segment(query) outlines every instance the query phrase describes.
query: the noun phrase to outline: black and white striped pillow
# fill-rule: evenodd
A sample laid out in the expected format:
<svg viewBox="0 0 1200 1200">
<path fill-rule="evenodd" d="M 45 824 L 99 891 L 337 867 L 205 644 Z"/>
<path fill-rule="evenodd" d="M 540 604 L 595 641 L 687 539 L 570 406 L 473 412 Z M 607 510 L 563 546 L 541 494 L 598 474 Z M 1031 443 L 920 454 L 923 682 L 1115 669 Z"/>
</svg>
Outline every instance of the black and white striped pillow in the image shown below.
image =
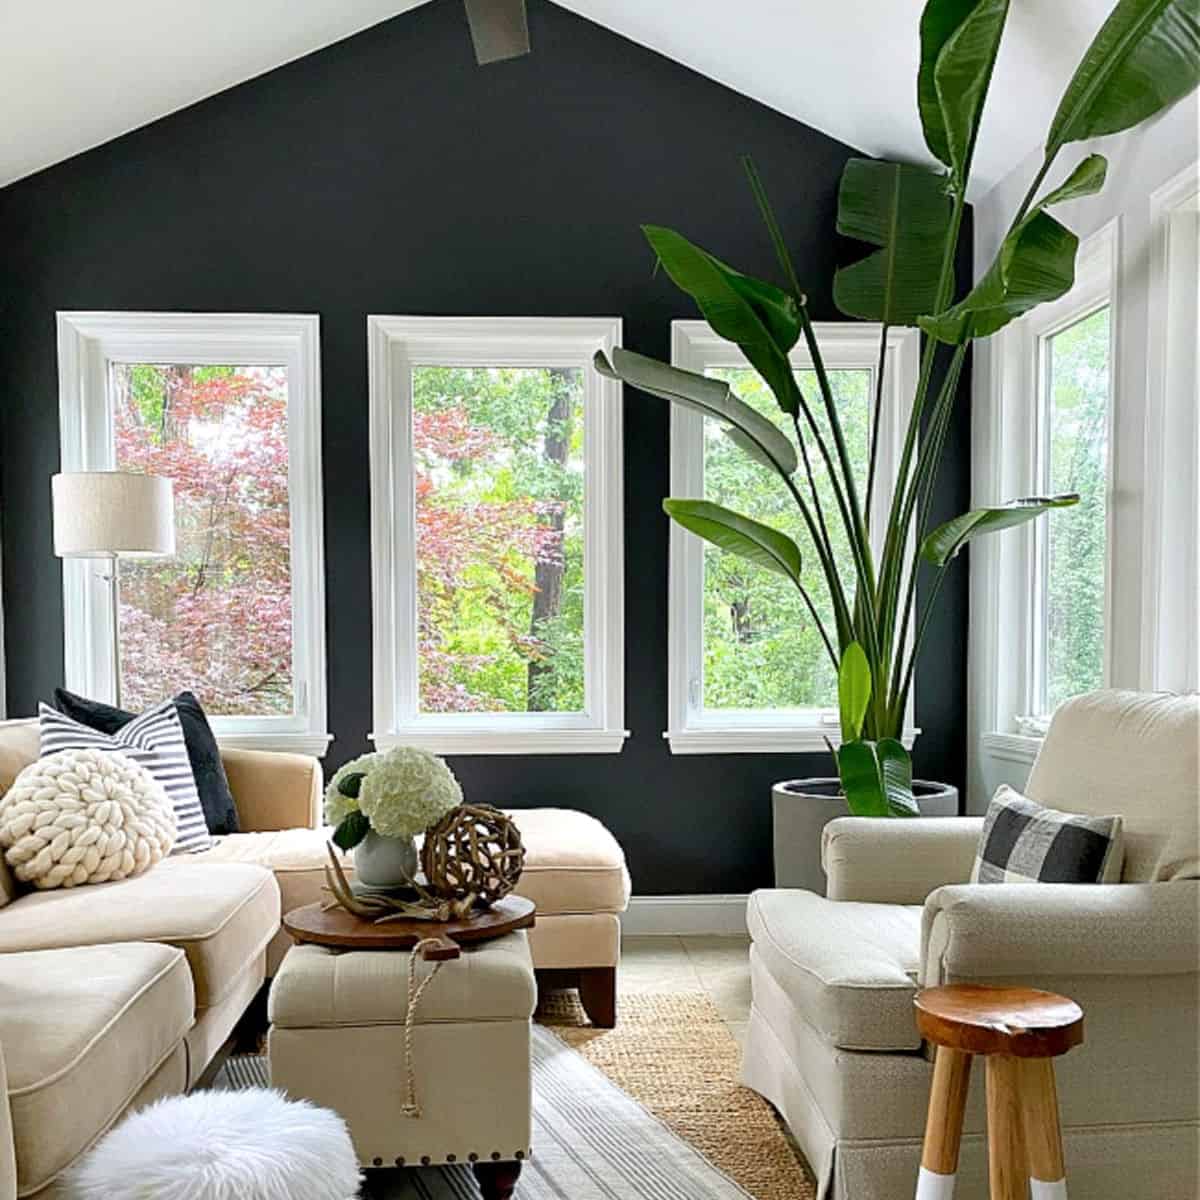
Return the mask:
<svg viewBox="0 0 1200 1200">
<path fill-rule="evenodd" d="M 189 759 L 181 723 L 172 701 L 168 699 L 136 717 L 111 735 L 102 733 L 70 718 L 43 703 L 39 708 L 40 754 L 43 758 L 66 749 L 92 748 L 119 752 L 141 765 L 162 785 L 174 808 L 178 834 L 173 853 L 192 853 L 207 850 L 212 846 Z"/>
<path fill-rule="evenodd" d="M 1042 806 L 1006 786 L 1001 786 L 988 807 L 971 877 L 973 883 L 1037 882 L 1060 883 L 1119 883 L 1123 864 L 1123 823 L 1121 815 L 1100 817 L 1059 811 Z"/>
</svg>

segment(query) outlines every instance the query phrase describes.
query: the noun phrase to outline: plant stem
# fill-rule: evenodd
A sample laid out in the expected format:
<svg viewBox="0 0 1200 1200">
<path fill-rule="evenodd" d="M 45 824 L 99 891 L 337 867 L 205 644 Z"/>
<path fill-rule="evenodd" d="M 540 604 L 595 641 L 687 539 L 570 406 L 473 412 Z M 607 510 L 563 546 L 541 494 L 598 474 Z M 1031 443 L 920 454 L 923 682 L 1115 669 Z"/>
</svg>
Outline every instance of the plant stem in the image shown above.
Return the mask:
<svg viewBox="0 0 1200 1200">
<path fill-rule="evenodd" d="M 876 476 L 880 419 L 881 415 L 887 345 L 888 325 L 885 321 L 881 327 L 880 346 L 876 374 L 876 384 L 871 429 L 868 472 L 865 507 L 867 527 L 869 533 L 872 510 L 872 501 Z"/>
</svg>

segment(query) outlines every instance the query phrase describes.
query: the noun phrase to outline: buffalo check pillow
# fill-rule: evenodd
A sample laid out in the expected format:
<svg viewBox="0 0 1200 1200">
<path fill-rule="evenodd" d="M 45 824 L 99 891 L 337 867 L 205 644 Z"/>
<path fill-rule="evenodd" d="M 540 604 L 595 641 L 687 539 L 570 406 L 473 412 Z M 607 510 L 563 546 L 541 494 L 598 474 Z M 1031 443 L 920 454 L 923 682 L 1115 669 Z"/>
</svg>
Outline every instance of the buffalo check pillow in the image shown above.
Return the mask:
<svg viewBox="0 0 1200 1200">
<path fill-rule="evenodd" d="M 1119 883 L 1123 862 L 1122 818 L 1118 815 L 1098 817 L 1047 809 L 1004 785 L 997 792 L 987 811 L 971 877 L 973 883 L 1037 882 L 1056 883 Z"/>
<path fill-rule="evenodd" d="M 40 754 L 42 758 L 66 749 L 95 749 L 119 752 L 145 768 L 162 786 L 173 806 L 178 832 L 173 854 L 207 851 L 212 845 L 188 755 L 181 722 L 172 700 L 166 700 L 131 720 L 111 735 L 97 731 L 43 704 L 39 706 Z"/>
</svg>

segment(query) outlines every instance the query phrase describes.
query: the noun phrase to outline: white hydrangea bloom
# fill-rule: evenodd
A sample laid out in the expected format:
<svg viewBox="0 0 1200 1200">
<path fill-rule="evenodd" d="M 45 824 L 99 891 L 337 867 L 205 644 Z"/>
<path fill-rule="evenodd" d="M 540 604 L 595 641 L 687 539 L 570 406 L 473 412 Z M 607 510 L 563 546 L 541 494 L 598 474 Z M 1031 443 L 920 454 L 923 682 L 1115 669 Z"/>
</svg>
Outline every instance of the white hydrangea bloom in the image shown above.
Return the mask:
<svg viewBox="0 0 1200 1200">
<path fill-rule="evenodd" d="M 359 802 L 353 798 L 343 795 L 338 789 L 338 785 L 347 775 L 362 771 L 369 771 L 373 762 L 380 756 L 376 753 L 369 753 L 360 756 L 342 765 L 337 771 L 326 788 L 324 796 L 324 819 L 328 825 L 336 827 L 350 813 L 359 809 Z"/>
<path fill-rule="evenodd" d="M 369 819 L 373 830 L 380 835 L 395 837 L 411 837 L 421 833 L 462 800 L 461 786 L 442 758 L 416 747 L 400 747 L 375 756 L 362 783 L 358 807 Z"/>
</svg>

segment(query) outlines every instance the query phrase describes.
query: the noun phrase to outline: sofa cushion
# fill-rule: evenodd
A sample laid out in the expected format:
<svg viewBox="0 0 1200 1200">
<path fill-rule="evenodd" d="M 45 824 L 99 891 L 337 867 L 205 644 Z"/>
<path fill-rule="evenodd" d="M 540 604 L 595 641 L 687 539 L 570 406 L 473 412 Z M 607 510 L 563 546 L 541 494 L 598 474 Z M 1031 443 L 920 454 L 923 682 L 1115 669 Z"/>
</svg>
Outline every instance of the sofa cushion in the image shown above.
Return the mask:
<svg viewBox="0 0 1200 1200">
<path fill-rule="evenodd" d="M 137 878 L 76 889 L 22 895 L 0 916 L 0 953 L 134 941 L 165 942 L 184 950 L 192 973 L 198 1010 L 218 1004 L 276 932 L 280 919 L 279 889 L 271 873 L 257 866 L 238 864 L 198 864 L 190 857 L 169 859 Z"/>
<path fill-rule="evenodd" d="M 0 955 L 0 1042 L 3 1046 L 18 1171 L 18 1194 L 25 1195 L 45 1185 L 71 1164 L 115 1120 L 180 1043 L 192 1020 L 194 990 L 183 952 L 173 947 L 141 943 L 116 944 Z"/>
<path fill-rule="evenodd" d="M 922 1042 L 912 1015 L 921 944 L 921 906 L 832 901 L 803 890 L 767 889 L 751 894 L 746 915 L 756 954 L 805 1019 L 828 1044 L 847 1050 L 918 1050 Z"/>
<path fill-rule="evenodd" d="M 536 903 L 538 912 L 545 915 L 600 912 L 621 913 L 627 908 L 630 892 L 630 882 L 622 849 L 611 833 L 597 819 L 578 811 L 552 808 L 514 809 L 510 813 L 519 828 L 526 851 L 524 869 L 515 891 Z"/>
</svg>

